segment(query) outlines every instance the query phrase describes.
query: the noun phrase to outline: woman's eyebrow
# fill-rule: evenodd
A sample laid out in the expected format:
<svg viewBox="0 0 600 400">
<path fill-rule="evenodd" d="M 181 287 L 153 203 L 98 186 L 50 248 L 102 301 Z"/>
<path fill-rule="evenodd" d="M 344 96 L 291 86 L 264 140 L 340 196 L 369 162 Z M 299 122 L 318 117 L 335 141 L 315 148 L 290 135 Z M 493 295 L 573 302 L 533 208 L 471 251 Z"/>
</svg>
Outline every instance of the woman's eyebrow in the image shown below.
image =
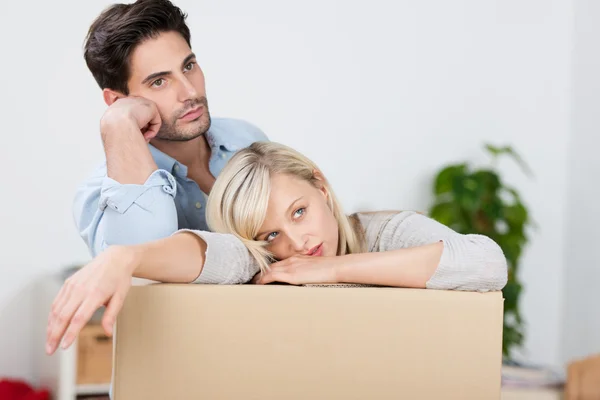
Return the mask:
<svg viewBox="0 0 600 400">
<path fill-rule="evenodd" d="M 291 203 L 287 210 L 288 214 L 294 206 L 298 201 L 302 200 L 304 196 L 301 196 Z"/>
<path fill-rule="evenodd" d="M 298 198 L 291 203 L 287 210 L 287 213 L 289 213 L 297 202 L 298 202 L 304 198 L 304 196 L 302 196 Z M 261 237 L 267 233 L 271 233 L 273 230 L 268 230 L 260 232 L 256 235 L 257 238 Z"/>
</svg>

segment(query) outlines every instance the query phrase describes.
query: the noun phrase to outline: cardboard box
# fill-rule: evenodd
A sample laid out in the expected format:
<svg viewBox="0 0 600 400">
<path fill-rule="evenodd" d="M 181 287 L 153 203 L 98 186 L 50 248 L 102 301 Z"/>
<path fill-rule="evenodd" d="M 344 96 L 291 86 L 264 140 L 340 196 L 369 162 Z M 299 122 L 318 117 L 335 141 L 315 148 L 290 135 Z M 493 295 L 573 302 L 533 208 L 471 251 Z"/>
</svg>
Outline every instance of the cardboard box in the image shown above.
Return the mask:
<svg viewBox="0 0 600 400">
<path fill-rule="evenodd" d="M 110 337 L 106 336 L 101 325 L 97 324 L 89 324 L 84 326 L 79 335 L 77 343 L 77 369 L 76 384 L 104 384 L 109 383 L 111 379 L 113 347 L 113 343 Z"/>
<path fill-rule="evenodd" d="M 503 298 L 500 292 L 486 293 L 367 287 L 303 287 L 284 285 L 234 285 L 230 286 L 157 284 L 132 288 L 117 322 L 113 374 L 113 400 L 208 399 L 212 400 L 379 399 L 499 399 L 501 382 L 501 347 L 503 312 Z"/>
</svg>

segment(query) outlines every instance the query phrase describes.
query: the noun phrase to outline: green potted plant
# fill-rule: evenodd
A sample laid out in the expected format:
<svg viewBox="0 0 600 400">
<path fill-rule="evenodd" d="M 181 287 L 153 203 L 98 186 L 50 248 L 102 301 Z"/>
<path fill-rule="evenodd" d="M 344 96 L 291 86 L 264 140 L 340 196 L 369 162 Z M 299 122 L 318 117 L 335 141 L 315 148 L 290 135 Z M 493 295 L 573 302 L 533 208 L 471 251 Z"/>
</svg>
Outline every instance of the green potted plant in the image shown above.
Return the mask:
<svg viewBox="0 0 600 400">
<path fill-rule="evenodd" d="M 527 175 L 531 176 L 530 170 L 521 158 L 510 146 L 498 147 L 486 144 L 485 148 L 492 158 L 492 165 L 476 168 L 465 162 L 445 166 L 436 174 L 433 187 L 434 201 L 429 211 L 430 217 L 461 233 L 468 234 L 472 233 L 485 235 L 496 241 L 502 249 L 508 261 L 508 281 L 503 291 L 504 301 L 503 356 L 510 357 L 513 348 L 522 344 L 524 336 L 523 320 L 519 307 L 519 301 L 523 286 L 518 277 L 519 262 L 524 246 L 528 243 L 527 228 L 533 224 L 528 211 L 517 190 L 505 183 L 494 166 L 499 157 L 507 156 L 516 161 Z"/>
</svg>

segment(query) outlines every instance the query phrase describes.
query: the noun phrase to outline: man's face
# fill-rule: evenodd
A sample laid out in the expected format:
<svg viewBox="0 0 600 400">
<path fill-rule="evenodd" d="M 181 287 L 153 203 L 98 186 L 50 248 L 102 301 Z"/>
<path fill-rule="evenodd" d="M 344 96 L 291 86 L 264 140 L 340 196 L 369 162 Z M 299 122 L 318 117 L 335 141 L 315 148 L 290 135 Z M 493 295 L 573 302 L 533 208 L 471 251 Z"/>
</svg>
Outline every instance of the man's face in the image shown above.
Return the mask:
<svg viewBox="0 0 600 400">
<path fill-rule="evenodd" d="M 210 126 L 210 116 L 206 97 L 204 75 L 185 40 L 178 32 L 165 32 L 154 38 L 148 39 L 137 46 L 132 53 L 130 59 L 131 72 L 128 86 L 130 95 L 142 97 L 152 101 L 157 105 L 162 121 L 161 126 L 156 138 L 164 140 L 177 141 L 185 141 L 193 139 L 205 133 Z"/>
</svg>

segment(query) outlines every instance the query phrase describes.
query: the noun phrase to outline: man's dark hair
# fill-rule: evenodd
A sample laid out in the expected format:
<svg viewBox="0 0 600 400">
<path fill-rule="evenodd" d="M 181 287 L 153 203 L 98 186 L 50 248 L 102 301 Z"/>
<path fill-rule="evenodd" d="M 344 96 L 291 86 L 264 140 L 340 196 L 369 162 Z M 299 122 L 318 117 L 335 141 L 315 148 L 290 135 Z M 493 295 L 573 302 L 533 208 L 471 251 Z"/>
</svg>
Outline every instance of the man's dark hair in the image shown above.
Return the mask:
<svg viewBox="0 0 600 400">
<path fill-rule="evenodd" d="M 101 89 L 108 88 L 128 95 L 129 91 L 127 85 L 130 75 L 130 56 L 136 46 L 146 39 L 155 37 L 161 33 L 173 31 L 180 33 L 191 48 L 190 31 L 185 22 L 187 14 L 167 0 L 139 0 L 131 4 L 115 4 L 104 10 L 91 25 L 86 38 L 84 49 L 84 57 L 87 65 Z"/>
</svg>

